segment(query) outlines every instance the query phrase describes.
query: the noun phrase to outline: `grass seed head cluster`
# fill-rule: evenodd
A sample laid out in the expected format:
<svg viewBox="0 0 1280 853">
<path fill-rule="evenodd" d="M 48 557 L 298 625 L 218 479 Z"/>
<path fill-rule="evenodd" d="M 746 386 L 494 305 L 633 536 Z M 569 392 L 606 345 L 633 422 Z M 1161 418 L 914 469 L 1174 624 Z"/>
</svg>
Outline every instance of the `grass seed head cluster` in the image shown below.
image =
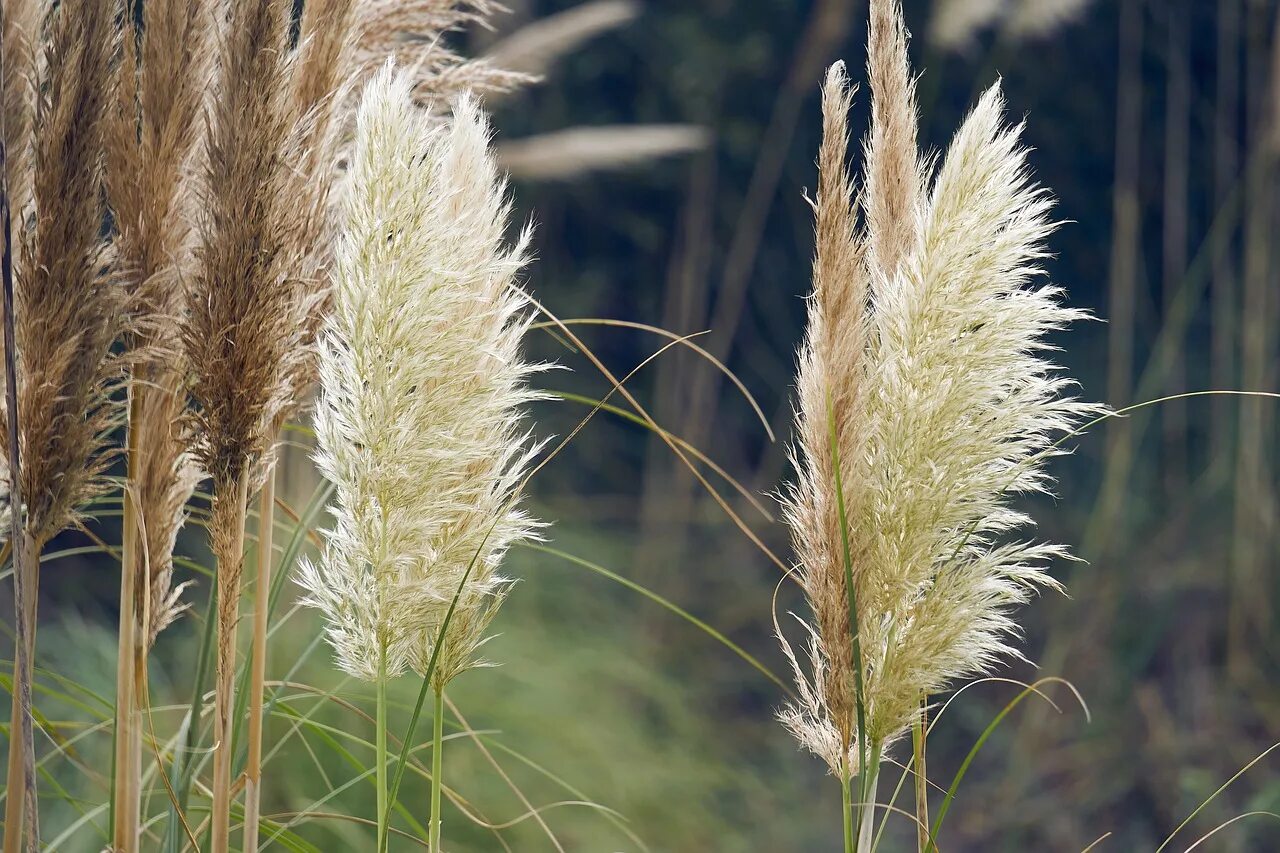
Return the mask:
<svg viewBox="0 0 1280 853">
<path fill-rule="evenodd" d="M 334 310 L 321 338 L 321 394 L 315 414 L 319 468 L 336 486 L 335 523 L 320 561 L 303 563 L 299 576 L 309 603 L 323 611 L 340 668 L 362 679 L 378 679 L 380 650 L 386 648 L 386 677 L 426 670 L 446 610 L 461 586 L 457 609 L 444 636 L 433 680 L 442 685 L 471 664 L 508 583 L 496 571 L 509 544 L 534 535 L 536 525 L 515 505 L 516 491 L 533 450 L 521 425 L 521 406 L 538 396 L 526 384 L 535 366 L 521 360 L 519 348 L 527 323 L 515 277 L 525 261 L 526 233 L 513 248 L 503 242 L 510 206 L 489 150 L 489 127 L 474 100 L 465 96 L 453 103 L 451 118 L 442 122 L 413 108 L 411 78 L 387 67 L 370 82 L 360 108 L 334 268 Z"/>
<path fill-rule="evenodd" d="M 941 692 L 953 681 L 984 672 L 1014 651 L 1012 610 L 1040 588 L 1055 585 L 1043 567 L 1064 549 L 1018 538 L 1031 519 L 1010 506 L 1013 496 L 1047 489 L 1043 461 L 1055 453 L 1054 440 L 1095 409 L 1066 395 L 1071 384 L 1048 359 L 1046 336 L 1085 315 L 1061 304 L 1061 291 L 1040 281 L 1045 238 L 1053 231 L 1048 194 L 1031 184 L 1019 127 L 1005 125 L 999 85 L 988 90 L 957 132 L 928 186 L 915 145 L 915 112 L 900 8 L 896 2 L 873 3 L 869 58 L 873 105 L 862 194 L 856 204 L 843 166 L 849 96 L 843 69 L 834 66 L 823 87 L 825 124 L 817 200 L 817 246 L 808 333 L 800 355 L 797 453 L 800 478 L 785 500 L 799 559 L 798 573 L 813 608 L 807 669 L 795 662 L 801 697 L 781 717 L 798 739 L 839 773 L 856 766 L 859 741 L 888 746 L 913 723 L 923 698 Z M 856 729 L 853 629 L 860 639 L 866 731 Z M 851 627 L 842 538 L 847 524 L 858 623 Z M 834 461 L 838 456 L 847 516 L 839 518 Z"/>
</svg>

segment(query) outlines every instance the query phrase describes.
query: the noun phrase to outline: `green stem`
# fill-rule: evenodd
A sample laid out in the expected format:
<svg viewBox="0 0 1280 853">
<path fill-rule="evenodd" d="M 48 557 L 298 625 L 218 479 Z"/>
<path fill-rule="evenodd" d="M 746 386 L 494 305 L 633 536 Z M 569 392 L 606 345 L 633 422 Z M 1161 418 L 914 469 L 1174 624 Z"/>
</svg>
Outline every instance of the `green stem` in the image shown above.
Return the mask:
<svg viewBox="0 0 1280 853">
<path fill-rule="evenodd" d="M 918 824 L 917 841 L 917 853 L 923 853 L 929 842 L 929 827 L 927 790 L 926 751 L 926 717 L 928 709 L 928 697 L 921 697 L 921 709 L 912 726 L 913 746 L 913 767 L 915 779 L 915 792 L 916 814 Z"/>
<path fill-rule="evenodd" d="M 440 853 L 441 828 L 442 748 L 444 697 L 443 688 L 438 688 L 435 692 L 435 701 L 433 731 L 431 789 L 431 816 L 429 830 L 431 853 Z"/>
<path fill-rule="evenodd" d="M 854 853 L 854 839 L 852 809 L 850 772 L 846 766 L 841 775 L 842 801 L 844 841 L 844 853 Z"/>
<path fill-rule="evenodd" d="M 857 853 L 873 853 L 873 829 L 875 821 L 875 801 L 879 775 L 880 751 L 880 744 L 871 744 L 871 763 L 864 773 L 861 782 L 862 795 L 859 809 L 861 813 Z"/>
<path fill-rule="evenodd" d="M 377 826 L 377 851 L 383 851 L 387 840 L 387 825 L 389 817 L 387 806 L 387 729 L 386 708 L 387 704 L 386 689 L 386 649 L 385 644 L 380 647 L 376 708 L 376 754 Z"/>
</svg>

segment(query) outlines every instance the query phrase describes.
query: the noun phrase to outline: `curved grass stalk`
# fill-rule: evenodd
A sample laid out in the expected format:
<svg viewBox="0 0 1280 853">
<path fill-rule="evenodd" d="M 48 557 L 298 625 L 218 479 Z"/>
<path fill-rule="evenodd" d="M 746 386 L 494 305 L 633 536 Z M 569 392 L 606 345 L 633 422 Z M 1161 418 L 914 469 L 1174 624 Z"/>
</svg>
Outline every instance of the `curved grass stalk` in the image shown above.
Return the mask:
<svg viewBox="0 0 1280 853">
<path fill-rule="evenodd" d="M 524 549 L 554 556 L 607 578 L 632 591 L 640 594 L 683 619 L 721 644 L 759 672 L 789 695 L 794 695 L 791 686 L 755 657 L 712 626 L 667 599 L 639 584 L 602 566 L 551 546 L 533 542 L 521 544 Z"/>
<path fill-rule="evenodd" d="M 447 701 L 450 712 L 457 718 L 459 726 L 469 736 L 476 747 L 528 811 L 527 814 L 535 820 L 559 853 L 565 853 L 564 848 L 541 816 L 540 810 L 536 809 L 484 744 L 478 733 L 469 724 L 452 701 Z M 606 807 L 599 806 L 608 811 Z"/>
<path fill-rule="evenodd" d="M 488 744 L 521 762 L 528 767 L 564 789 L 579 800 L 589 802 L 585 793 L 549 770 L 526 756 L 498 741 L 488 741 Z M 623 819 L 615 810 L 597 806 L 602 809 L 602 814 L 643 853 L 650 853 L 650 849 L 638 835 L 626 825 Z"/>
<path fill-rule="evenodd" d="M 1061 679 L 1053 678 L 1046 678 L 1033 683 L 1023 690 L 1000 711 L 986 727 L 968 753 L 957 771 L 939 808 L 937 816 L 929 831 L 926 853 L 937 853 L 937 839 L 943 823 L 960 784 L 980 749 L 999 725 L 1025 698 L 1038 692 L 1037 688 L 1043 684 L 1052 682 L 1067 683 Z"/>
<path fill-rule="evenodd" d="M 640 330 L 671 339 L 689 348 L 711 364 L 731 381 L 752 409 L 772 444 L 777 441 L 768 419 L 757 401 L 740 378 L 719 359 L 702 347 L 690 340 L 691 336 L 681 336 L 660 327 L 644 323 L 603 318 L 568 318 L 561 321 L 564 325 L 600 325 Z M 534 323 L 531 328 L 550 329 L 551 323 Z"/>
<path fill-rule="evenodd" d="M 759 537 L 732 508 L 721 494 L 708 481 L 674 440 L 668 437 L 643 405 L 617 378 L 602 361 L 571 329 L 543 304 L 530 294 L 524 292 L 524 297 L 536 311 L 546 317 L 557 330 L 586 356 L 593 366 L 616 390 L 676 456 L 723 511 L 757 548 L 777 566 L 784 576 L 789 575 L 789 568 Z"/>
<path fill-rule="evenodd" d="M 711 470 L 733 488 L 746 500 L 769 522 L 774 521 L 774 517 L 754 494 L 713 460 L 689 442 L 667 430 L 661 430 L 663 434 Z M 641 418 L 619 407 L 611 405 L 584 395 L 560 391 L 547 391 L 549 395 L 562 400 L 594 407 L 627 420 L 652 432 L 653 428 Z"/>
<path fill-rule="evenodd" d="M 1280 821 L 1280 815 L 1274 812 L 1263 810 L 1256 810 L 1243 813 L 1235 816 L 1221 823 L 1195 841 L 1192 845 L 1185 850 L 1184 853 L 1189 853 L 1200 846 L 1202 843 L 1220 831 L 1237 822 L 1252 817 L 1269 817 Z"/>
<path fill-rule="evenodd" d="M 1217 796 L 1254 766 L 1260 762 L 1276 749 L 1280 749 L 1280 742 L 1269 747 L 1254 758 L 1245 765 L 1218 788 L 1188 815 L 1161 844 L 1154 853 L 1162 853 L 1180 831 L 1184 828 L 1212 802 Z"/>
</svg>

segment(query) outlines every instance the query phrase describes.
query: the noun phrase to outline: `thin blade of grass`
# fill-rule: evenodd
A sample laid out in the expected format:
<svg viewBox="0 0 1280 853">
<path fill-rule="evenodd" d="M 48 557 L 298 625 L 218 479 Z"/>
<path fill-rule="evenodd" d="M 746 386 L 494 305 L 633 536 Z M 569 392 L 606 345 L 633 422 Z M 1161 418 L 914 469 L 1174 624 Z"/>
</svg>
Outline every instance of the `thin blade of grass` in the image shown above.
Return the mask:
<svg viewBox="0 0 1280 853">
<path fill-rule="evenodd" d="M 791 687 L 764 664 L 712 626 L 665 598 L 637 583 L 608 569 L 572 554 L 541 543 L 525 542 L 520 547 L 554 556 L 594 572 L 644 596 L 693 625 L 723 645 L 783 690 L 792 698 L 796 698 Z"/>
<path fill-rule="evenodd" d="M 870 768 L 865 719 L 865 691 L 856 594 L 853 577 L 852 558 L 837 432 L 833 408 L 829 398 L 827 405 L 830 441 L 837 506 L 839 516 L 850 629 L 852 637 L 852 654 L 855 677 L 856 716 L 858 729 L 859 761 L 859 777 L 863 792 L 862 801 L 866 799 L 866 781 L 874 771 Z"/>
<path fill-rule="evenodd" d="M 1161 844 L 1154 853 L 1161 853 L 1172 842 L 1173 838 L 1210 804 L 1217 796 L 1254 766 L 1264 759 L 1273 751 L 1280 748 L 1280 742 L 1269 747 L 1245 765 L 1217 789 L 1183 820 L 1178 826 Z"/>
<path fill-rule="evenodd" d="M 940 830 L 961 782 L 981 748 L 1005 718 L 1026 698 L 1037 693 L 1039 686 L 1047 682 L 1058 682 L 1062 680 L 1049 678 L 1035 682 L 1024 689 L 999 712 L 986 727 L 966 756 L 954 777 L 942 802 L 930 831 L 925 853 L 938 853 L 937 840 Z M 935 717 L 935 722 L 940 714 Z"/>
</svg>

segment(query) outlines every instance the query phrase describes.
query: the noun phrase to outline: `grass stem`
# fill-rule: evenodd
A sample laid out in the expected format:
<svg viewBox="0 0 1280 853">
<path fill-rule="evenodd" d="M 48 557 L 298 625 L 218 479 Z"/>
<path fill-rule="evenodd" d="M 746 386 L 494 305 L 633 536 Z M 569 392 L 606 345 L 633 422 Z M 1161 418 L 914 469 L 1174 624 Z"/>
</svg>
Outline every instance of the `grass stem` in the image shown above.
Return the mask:
<svg viewBox="0 0 1280 853">
<path fill-rule="evenodd" d="M 273 528 L 276 476 L 273 465 L 268 473 L 260 495 L 258 534 L 258 572 L 256 582 L 250 680 L 249 686 L 248 755 L 246 766 L 245 802 L 244 853 L 255 853 L 258 849 L 261 793 L 263 711 L 267 649 L 267 637 L 273 561 Z"/>
<path fill-rule="evenodd" d="M 42 544 L 27 534 L 22 513 L 15 510 L 10 513 L 14 584 L 15 637 L 13 706 L 10 729 L 3 853 L 17 853 L 21 843 L 24 819 L 27 825 L 29 851 L 39 848 L 38 803 L 36 792 L 33 723 L 31 705 L 31 675 L 34 662 L 36 599 L 39 554 Z M 20 451 L 16 337 L 14 321 L 14 286 L 12 264 L 12 228 L 7 179 L 7 148 L 2 117 L 0 117 L 0 224 L 3 241 L 0 251 L 0 278 L 3 284 L 3 338 L 7 424 L 7 450 L 10 478 L 10 507 L 23 507 L 21 456 Z M 0 77 L 3 77 L 4 44 L 0 42 Z"/>
<path fill-rule="evenodd" d="M 215 708 L 216 744 L 214 750 L 211 827 L 211 853 L 229 853 L 230 816 L 233 787 L 232 772 L 233 753 L 236 634 L 244 550 L 244 534 L 250 472 L 245 469 L 235 478 L 230 490 L 219 490 L 214 509 L 213 541 L 217 560 L 217 651 Z M 227 500 L 234 501 L 229 505 L 218 505 Z"/>
<path fill-rule="evenodd" d="M 440 853 L 441 833 L 442 824 L 441 813 L 442 765 L 443 716 L 444 710 L 444 692 L 441 687 L 435 690 L 435 702 L 433 728 L 431 789 L 431 812 L 429 829 L 431 853 Z"/>
<path fill-rule="evenodd" d="M 244 766 L 244 853 L 257 853 L 257 839 L 262 793 L 262 695 L 266 678 L 266 631 L 270 614 L 271 580 L 271 563 L 274 557 L 271 535 L 274 529 L 275 509 L 275 465 L 266 475 L 257 510 L 257 576 L 253 596 L 253 642 L 248 685 L 248 760 Z"/>
<path fill-rule="evenodd" d="M 878 744 L 873 744 L 871 749 L 872 757 L 871 765 L 864 775 L 861 786 L 862 798 L 858 806 L 860 813 L 857 853 L 870 853 L 873 849 L 876 797 L 879 776 L 880 748 Z"/>
<path fill-rule="evenodd" d="M 844 853 L 855 853 L 854 840 L 853 817 L 851 795 L 851 782 L 850 773 L 846 761 L 846 766 L 841 775 L 842 803 L 842 818 L 844 838 Z"/>
<path fill-rule="evenodd" d="M 377 801 L 377 829 L 376 850 L 381 853 L 387 843 L 387 829 L 389 821 L 387 772 L 388 768 L 387 735 L 387 717 L 386 710 L 387 702 L 386 647 L 385 642 L 379 649 L 379 670 L 376 688 L 376 779 Z"/>
<path fill-rule="evenodd" d="M 929 842 L 929 817 L 927 793 L 926 750 L 926 719 L 928 703 L 927 697 L 922 697 L 920 715 L 913 724 L 912 732 L 913 754 L 913 767 L 915 787 L 916 815 L 918 823 L 918 853 L 923 853 Z"/>
<path fill-rule="evenodd" d="M 141 723 L 138 712 L 140 705 L 136 690 L 137 682 L 138 647 L 146 628 L 141 624 L 139 608 L 139 580 L 141 573 L 135 482 L 138 474 L 138 420 L 142 391 L 141 385 L 130 385 L 127 432 L 126 481 L 123 496 L 118 644 L 115 755 L 112 793 L 113 815 L 113 849 L 119 853 L 137 852 L 140 825 Z"/>
</svg>

